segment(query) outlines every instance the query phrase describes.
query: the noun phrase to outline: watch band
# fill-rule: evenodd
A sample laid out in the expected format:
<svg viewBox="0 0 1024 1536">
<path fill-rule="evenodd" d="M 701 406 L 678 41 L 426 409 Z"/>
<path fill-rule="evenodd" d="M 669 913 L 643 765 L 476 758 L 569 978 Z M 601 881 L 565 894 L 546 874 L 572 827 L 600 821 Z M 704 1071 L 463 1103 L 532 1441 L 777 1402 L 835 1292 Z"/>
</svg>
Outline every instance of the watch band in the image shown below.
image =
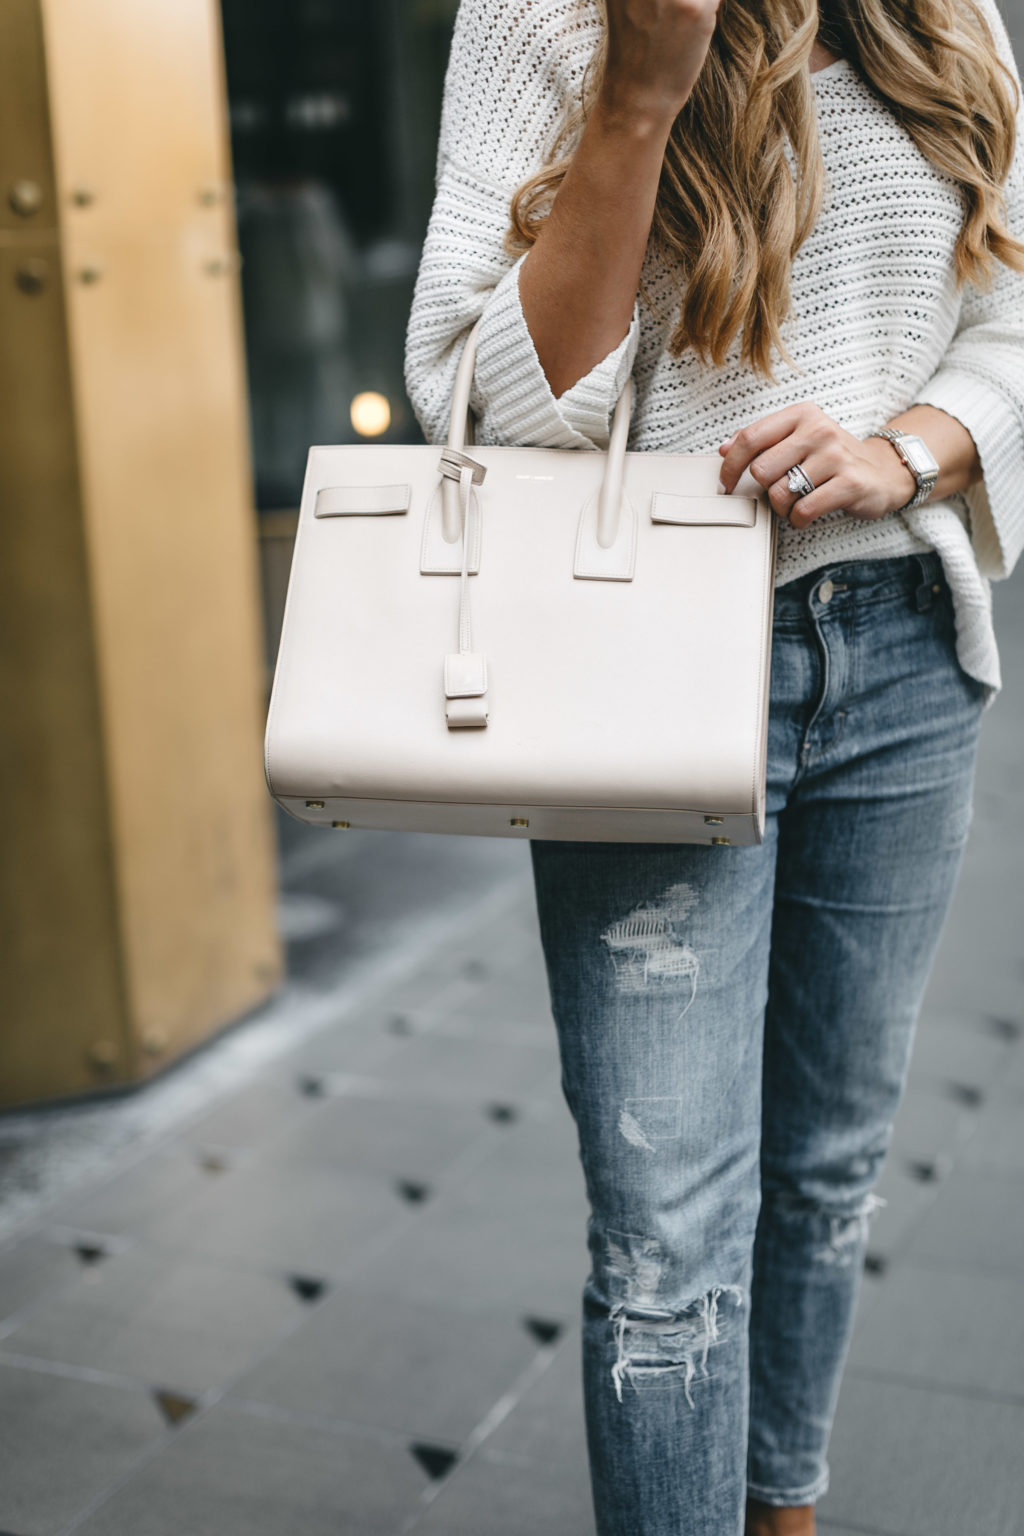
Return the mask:
<svg viewBox="0 0 1024 1536">
<path fill-rule="evenodd" d="M 901 512 L 915 508 L 926 500 L 935 486 L 938 476 L 938 469 L 921 472 L 910 461 L 902 447 L 902 438 L 915 435 L 901 432 L 897 429 L 882 428 L 868 433 L 867 437 L 880 437 L 889 441 L 905 466 L 913 475 L 917 484 L 917 489 L 912 497 L 894 511 Z"/>
</svg>

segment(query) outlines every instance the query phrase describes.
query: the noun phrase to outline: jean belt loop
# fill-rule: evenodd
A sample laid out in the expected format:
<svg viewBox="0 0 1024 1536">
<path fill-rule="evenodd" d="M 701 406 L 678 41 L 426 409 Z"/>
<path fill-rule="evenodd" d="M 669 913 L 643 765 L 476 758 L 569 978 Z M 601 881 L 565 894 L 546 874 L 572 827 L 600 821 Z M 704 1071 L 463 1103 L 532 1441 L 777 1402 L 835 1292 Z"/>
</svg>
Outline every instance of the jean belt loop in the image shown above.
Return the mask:
<svg viewBox="0 0 1024 1536">
<path fill-rule="evenodd" d="M 918 563 L 921 576 L 921 580 L 915 591 L 915 600 L 917 611 L 926 612 L 931 608 L 934 600 L 934 594 L 933 590 L 935 567 L 935 557 L 933 552 L 919 553 L 914 556 Z"/>
</svg>

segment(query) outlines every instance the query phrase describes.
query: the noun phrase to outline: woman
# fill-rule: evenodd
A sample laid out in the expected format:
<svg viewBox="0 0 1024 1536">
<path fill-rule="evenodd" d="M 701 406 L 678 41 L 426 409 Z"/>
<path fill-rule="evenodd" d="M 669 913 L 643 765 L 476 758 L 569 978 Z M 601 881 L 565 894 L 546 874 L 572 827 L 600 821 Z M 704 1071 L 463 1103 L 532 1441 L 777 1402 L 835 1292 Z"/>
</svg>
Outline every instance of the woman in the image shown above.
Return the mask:
<svg viewBox="0 0 1024 1536">
<path fill-rule="evenodd" d="M 407 337 L 407 388 L 429 439 L 443 441 L 455 368 L 470 324 L 482 315 L 475 394 L 479 441 L 605 448 L 611 408 L 631 371 L 638 387 L 631 447 L 721 454 L 723 494 L 750 468 L 779 516 L 765 842 L 754 848 L 532 842 L 533 869 L 567 1102 L 576 1121 L 590 1207 L 591 1271 L 583 1291 L 583 1386 L 597 1531 L 610 1536 L 807 1536 L 828 1481 L 827 1449 L 880 1172 L 906 1077 L 914 1024 L 967 839 L 979 721 L 1001 686 L 988 582 L 1009 575 L 1024 540 L 1024 158 L 1015 148 L 1019 81 L 994 0 L 828 0 L 676 0 L 461 0 L 446 87 L 434 206 Z"/>
</svg>

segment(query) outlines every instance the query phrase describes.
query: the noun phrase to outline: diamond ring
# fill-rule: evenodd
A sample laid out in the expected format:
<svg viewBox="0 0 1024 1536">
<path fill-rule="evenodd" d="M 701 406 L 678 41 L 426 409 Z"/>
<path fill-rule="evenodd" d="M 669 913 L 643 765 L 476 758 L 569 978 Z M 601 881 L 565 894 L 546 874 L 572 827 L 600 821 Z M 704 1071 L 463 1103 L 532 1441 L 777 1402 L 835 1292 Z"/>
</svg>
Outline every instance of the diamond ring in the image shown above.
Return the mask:
<svg viewBox="0 0 1024 1536">
<path fill-rule="evenodd" d="M 799 497 L 804 496 L 815 490 L 815 486 L 801 466 L 797 464 L 788 470 L 787 483 L 790 492 Z"/>
</svg>

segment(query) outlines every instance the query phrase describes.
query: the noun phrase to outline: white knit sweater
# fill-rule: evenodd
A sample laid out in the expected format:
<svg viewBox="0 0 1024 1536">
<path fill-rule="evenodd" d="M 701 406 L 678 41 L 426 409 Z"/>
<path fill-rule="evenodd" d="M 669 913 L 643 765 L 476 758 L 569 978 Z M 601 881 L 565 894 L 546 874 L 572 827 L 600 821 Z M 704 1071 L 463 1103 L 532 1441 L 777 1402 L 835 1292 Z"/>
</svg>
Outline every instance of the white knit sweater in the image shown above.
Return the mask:
<svg viewBox="0 0 1024 1536">
<path fill-rule="evenodd" d="M 631 370 L 638 390 L 630 443 L 632 449 L 711 453 L 737 428 L 787 404 L 810 399 L 858 438 L 919 401 L 944 409 L 968 427 L 979 451 L 984 479 L 964 494 L 870 522 L 837 511 L 798 531 L 781 522 L 776 585 L 830 563 L 936 550 L 954 596 L 958 660 L 987 687 L 988 706 L 1002 685 L 992 618 L 990 580 L 1008 577 L 1024 544 L 1024 278 L 1002 266 L 990 291 L 956 288 L 953 255 L 961 214 L 960 189 L 927 161 L 851 63 L 843 59 L 813 75 L 827 182 L 825 207 L 792 266 L 793 311 L 784 333 L 796 368 L 780 363 L 772 386 L 741 363 L 736 346 L 722 368 L 705 367 L 691 352 L 676 360 L 666 350 L 678 307 L 672 276 L 650 248 L 642 274 L 650 304 L 637 302 L 631 327 L 621 344 L 556 401 L 546 382 L 518 299 L 519 266 L 503 249 L 511 194 L 543 162 L 568 99 L 578 97 L 584 69 L 600 36 L 597 5 L 571 0 L 461 0 L 445 87 L 434 203 L 409 320 L 406 355 L 407 390 L 428 441 L 444 441 L 456 367 L 470 326 L 483 313 L 474 396 L 479 442 L 593 449 L 607 447 L 611 408 Z M 1018 150 L 1006 190 L 1010 228 L 1024 238 L 1024 107 L 1018 117 Z M 993 0 L 983 0 L 1001 51 L 1016 73 L 1010 42 Z"/>
</svg>

